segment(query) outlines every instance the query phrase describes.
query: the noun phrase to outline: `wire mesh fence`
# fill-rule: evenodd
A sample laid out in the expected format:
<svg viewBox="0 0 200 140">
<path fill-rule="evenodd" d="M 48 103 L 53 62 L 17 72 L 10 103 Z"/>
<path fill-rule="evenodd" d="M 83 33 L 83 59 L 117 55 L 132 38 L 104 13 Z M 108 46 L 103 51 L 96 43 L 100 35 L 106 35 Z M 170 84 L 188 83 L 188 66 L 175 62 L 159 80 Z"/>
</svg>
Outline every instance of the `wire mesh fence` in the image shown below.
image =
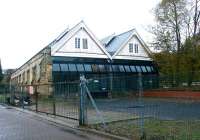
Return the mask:
<svg viewBox="0 0 200 140">
<path fill-rule="evenodd" d="M 10 93 L 9 86 L 8 84 L 0 84 L 0 104 L 5 103 L 9 102 L 8 101 L 7 98 L 8 100 L 7 96 L 8 97 Z"/>
<path fill-rule="evenodd" d="M 200 139 L 200 103 L 199 96 L 192 96 L 193 93 L 200 95 L 199 89 L 199 85 L 194 85 L 190 87 L 181 84 L 179 87 L 174 87 L 173 81 L 166 79 L 162 77 L 157 77 L 154 75 L 150 75 L 146 76 L 142 75 L 133 75 L 128 77 L 114 77 L 111 82 L 109 87 L 104 87 L 104 83 L 100 81 L 109 81 L 109 78 L 99 78 L 89 79 L 86 84 L 100 113 L 100 116 L 92 103 L 91 99 L 87 99 L 87 123 L 89 127 L 102 131 L 108 132 L 113 134 L 127 137 L 131 139 L 137 140 L 141 139 L 150 140 L 196 140 Z M 166 98 L 163 98 L 162 94 L 169 94 L 166 92 L 173 90 L 180 90 L 181 87 L 181 93 L 177 94 L 183 94 L 189 90 L 191 95 L 191 96 L 185 97 L 177 95 Z M 145 97 L 145 93 L 153 91 L 160 91 L 160 98 L 150 97 L 149 98 Z M 97 96 L 100 91 L 105 94 L 104 98 Z M 196 90 L 193 91 L 194 86 Z M 103 119 L 102 123 L 101 115 Z"/>
<path fill-rule="evenodd" d="M 61 117 L 75 120 L 79 120 L 79 110 L 78 112 L 79 104 L 79 82 L 61 82 L 63 83 L 45 84 L 41 84 L 23 85 L 23 84 L 11 86 L 9 92 L 7 92 L 3 91 L 0 95 L 0 103 L 6 103 L 14 106 L 33 111 Z"/>
<path fill-rule="evenodd" d="M 15 106 L 34 111 L 57 116 L 74 120 L 81 122 L 80 124 L 86 125 L 88 127 L 136 140 L 142 139 L 151 140 L 200 140 L 200 79 L 196 78 L 189 86 L 187 78 L 182 78 L 177 86 L 175 83 L 175 79 L 170 76 L 146 75 L 118 75 L 93 76 L 86 76 L 79 80 L 72 82 L 56 82 L 48 84 L 34 84 L 28 85 L 22 84 L 2 87 L 0 91 L 0 103 L 8 103 Z"/>
</svg>

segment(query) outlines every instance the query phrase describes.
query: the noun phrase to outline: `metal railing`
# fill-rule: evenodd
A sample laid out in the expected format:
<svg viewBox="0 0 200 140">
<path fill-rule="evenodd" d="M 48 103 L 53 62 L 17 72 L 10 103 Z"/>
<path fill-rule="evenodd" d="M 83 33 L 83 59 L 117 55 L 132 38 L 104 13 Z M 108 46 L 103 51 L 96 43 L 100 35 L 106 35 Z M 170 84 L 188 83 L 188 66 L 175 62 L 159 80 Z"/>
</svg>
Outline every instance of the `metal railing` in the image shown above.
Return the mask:
<svg viewBox="0 0 200 140">
<path fill-rule="evenodd" d="M 105 77 L 91 77 L 87 79 L 81 74 L 80 81 L 72 82 L 58 82 L 50 84 L 20 85 L 6 86 L 10 89 L 9 91 L 5 90 L 0 94 L 0 103 L 7 103 L 26 109 L 34 111 L 57 116 L 78 121 L 80 125 L 86 125 L 91 128 L 132 139 L 161 140 L 200 140 L 200 89 L 199 80 L 197 79 L 190 85 L 186 84 L 188 79 L 183 78 L 178 86 L 174 84 L 174 80 L 167 76 L 147 75 L 138 74 L 140 75 L 116 75 Z M 152 96 L 156 90 L 161 95 L 167 94 L 172 91 L 179 91 L 177 95 L 183 94 L 188 91 L 190 95 L 195 94 L 195 96 L 187 96 L 183 97 L 175 96 L 166 98 L 166 96 L 154 97 L 155 96 L 146 97 L 146 92 L 152 92 Z"/>
</svg>

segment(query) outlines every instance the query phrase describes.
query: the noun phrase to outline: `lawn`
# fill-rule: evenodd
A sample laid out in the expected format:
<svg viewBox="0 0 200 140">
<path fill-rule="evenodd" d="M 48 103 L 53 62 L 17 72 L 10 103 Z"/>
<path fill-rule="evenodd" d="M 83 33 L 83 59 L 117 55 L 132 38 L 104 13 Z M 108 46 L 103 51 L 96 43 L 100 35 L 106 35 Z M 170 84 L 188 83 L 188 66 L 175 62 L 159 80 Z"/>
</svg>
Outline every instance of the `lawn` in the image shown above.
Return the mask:
<svg viewBox="0 0 200 140">
<path fill-rule="evenodd" d="M 136 140 L 140 140 L 140 135 L 143 129 L 147 138 L 143 140 L 200 140 L 200 120 L 194 120 L 188 121 L 184 120 L 174 121 L 165 120 L 167 121 L 162 121 L 151 119 L 149 119 L 144 121 L 144 126 L 142 130 L 142 128 L 139 120 L 133 120 L 117 122 L 112 123 L 108 123 L 104 129 L 101 125 L 91 125 L 90 127 L 98 130 L 107 132 L 113 134 L 125 137 Z"/>
</svg>

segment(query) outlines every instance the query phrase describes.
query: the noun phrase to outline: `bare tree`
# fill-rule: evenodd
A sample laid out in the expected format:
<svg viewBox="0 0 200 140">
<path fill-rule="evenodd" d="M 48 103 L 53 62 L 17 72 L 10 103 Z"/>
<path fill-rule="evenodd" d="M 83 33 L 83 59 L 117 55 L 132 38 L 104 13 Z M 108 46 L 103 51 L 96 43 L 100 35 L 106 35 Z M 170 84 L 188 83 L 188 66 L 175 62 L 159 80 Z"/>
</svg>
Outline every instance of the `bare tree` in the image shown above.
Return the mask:
<svg viewBox="0 0 200 140">
<path fill-rule="evenodd" d="M 171 50 L 173 50 L 172 52 L 176 53 L 176 67 L 175 71 L 176 75 L 176 83 L 179 84 L 178 73 L 179 75 L 180 69 L 180 55 L 182 47 L 183 36 L 182 33 L 183 33 L 186 26 L 187 26 L 185 23 L 185 18 L 188 14 L 188 11 L 186 7 L 186 1 L 184 0 L 162 0 L 156 7 L 155 11 L 155 15 L 158 26 L 160 26 L 162 30 L 159 30 L 160 34 L 157 34 L 157 39 L 161 37 L 167 39 L 165 38 L 167 38 L 169 43 L 167 43 L 171 45 Z M 161 34 L 164 36 L 163 37 L 159 35 L 161 35 Z M 165 33 L 163 34 L 162 34 L 162 32 Z"/>
<path fill-rule="evenodd" d="M 200 1 L 200 0 L 194 0 L 194 14 L 193 21 L 194 25 L 193 23 L 194 28 L 193 31 L 193 36 L 194 36 L 198 33 L 196 32 L 200 32 L 200 14 L 199 5 L 198 5 Z"/>
</svg>

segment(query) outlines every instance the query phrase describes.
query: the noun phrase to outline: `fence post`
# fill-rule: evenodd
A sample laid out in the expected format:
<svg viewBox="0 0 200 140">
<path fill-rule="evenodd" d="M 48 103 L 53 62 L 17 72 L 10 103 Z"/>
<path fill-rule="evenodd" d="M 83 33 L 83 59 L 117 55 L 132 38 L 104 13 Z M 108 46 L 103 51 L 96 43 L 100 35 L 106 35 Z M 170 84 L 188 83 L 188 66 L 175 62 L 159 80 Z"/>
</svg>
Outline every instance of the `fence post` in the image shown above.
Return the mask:
<svg viewBox="0 0 200 140">
<path fill-rule="evenodd" d="M 55 85 L 52 84 L 51 89 L 52 87 L 51 93 L 52 91 L 53 99 L 53 115 L 56 115 L 56 104 L 55 91 Z M 50 88 L 49 87 L 49 89 L 50 89 Z"/>
<path fill-rule="evenodd" d="M 22 94 L 21 92 L 22 100 L 22 107 L 24 110 L 24 94 L 25 90 L 24 92 L 25 88 L 26 87 L 22 87 Z"/>
<path fill-rule="evenodd" d="M 80 100 L 79 104 L 80 102 L 79 111 L 79 125 L 85 125 L 86 123 L 86 114 L 85 99 L 86 93 L 85 88 L 86 80 L 84 75 L 80 75 Z"/>
<path fill-rule="evenodd" d="M 139 91 L 139 98 L 140 112 L 140 117 L 139 115 L 140 119 L 140 123 L 141 135 L 140 139 L 143 140 L 147 139 L 145 138 L 146 136 L 144 130 L 144 107 L 145 107 L 142 100 L 143 98 L 143 82 L 142 73 L 138 73 L 138 81 L 139 87 L 138 85 Z"/>
<path fill-rule="evenodd" d="M 4 89 L 3 96 L 3 103 L 6 103 L 6 97 L 7 89 L 6 91 L 7 86 L 6 84 Z"/>
<path fill-rule="evenodd" d="M 113 73 L 111 72 L 112 70 L 112 65 L 110 63 L 109 68 L 109 72 L 110 70 L 109 76 L 109 80 L 110 84 L 109 82 L 110 88 L 109 86 L 110 89 L 108 95 L 109 98 L 112 98 L 113 84 Z"/>
</svg>

